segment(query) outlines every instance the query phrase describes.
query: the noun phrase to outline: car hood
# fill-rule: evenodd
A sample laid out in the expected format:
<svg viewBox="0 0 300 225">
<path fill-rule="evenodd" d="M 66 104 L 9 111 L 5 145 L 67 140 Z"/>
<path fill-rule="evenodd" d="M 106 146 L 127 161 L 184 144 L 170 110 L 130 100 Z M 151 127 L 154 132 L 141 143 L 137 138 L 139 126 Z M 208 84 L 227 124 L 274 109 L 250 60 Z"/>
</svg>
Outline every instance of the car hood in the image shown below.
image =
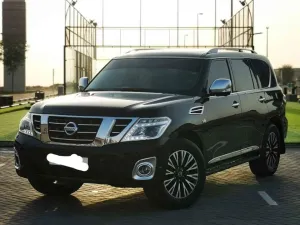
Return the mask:
<svg viewBox="0 0 300 225">
<path fill-rule="evenodd" d="M 32 106 L 30 112 L 34 113 L 43 114 L 75 115 L 82 116 L 114 116 L 119 117 L 148 116 L 155 116 L 160 114 L 159 111 L 163 109 L 167 110 L 181 102 L 191 101 L 193 98 L 189 96 L 169 94 L 157 93 L 120 92 L 93 92 L 85 93 L 83 92 L 69 95 L 61 96 L 45 100 L 37 103 Z"/>
</svg>

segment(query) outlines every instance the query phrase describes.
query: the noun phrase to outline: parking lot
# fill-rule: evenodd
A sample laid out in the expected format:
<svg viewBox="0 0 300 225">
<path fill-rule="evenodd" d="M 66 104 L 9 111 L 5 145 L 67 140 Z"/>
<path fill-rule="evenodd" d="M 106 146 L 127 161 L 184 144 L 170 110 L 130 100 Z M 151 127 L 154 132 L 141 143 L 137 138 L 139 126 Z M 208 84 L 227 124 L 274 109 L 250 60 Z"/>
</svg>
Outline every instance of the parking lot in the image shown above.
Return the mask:
<svg viewBox="0 0 300 225">
<path fill-rule="evenodd" d="M 225 171 L 209 176 L 203 193 L 197 204 L 188 209 L 176 211 L 169 211 L 156 208 L 149 204 L 141 189 L 124 189 L 101 185 L 86 184 L 78 191 L 68 198 L 52 198 L 44 197 L 31 188 L 27 180 L 17 176 L 14 169 L 13 155 L 6 151 L 1 151 L 0 156 L 0 224 L 123 224 L 157 224 L 198 224 L 228 224 L 233 225 L 252 224 L 300 224 L 300 149 L 287 149 L 287 154 L 282 156 L 278 172 L 272 177 L 264 179 L 257 179 L 250 171 L 248 164 L 241 165 Z"/>
</svg>

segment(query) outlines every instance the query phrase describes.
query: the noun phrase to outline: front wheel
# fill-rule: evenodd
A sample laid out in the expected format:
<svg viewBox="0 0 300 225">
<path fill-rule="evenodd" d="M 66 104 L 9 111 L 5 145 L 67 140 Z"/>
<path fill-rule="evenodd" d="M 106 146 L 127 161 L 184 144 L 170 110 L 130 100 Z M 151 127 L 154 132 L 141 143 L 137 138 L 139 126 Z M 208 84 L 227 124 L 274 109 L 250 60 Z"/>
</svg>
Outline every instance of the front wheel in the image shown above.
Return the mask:
<svg viewBox="0 0 300 225">
<path fill-rule="evenodd" d="M 280 133 L 277 127 L 273 124 L 271 124 L 267 129 L 264 137 L 261 151 L 260 158 L 257 159 L 249 162 L 249 165 L 252 172 L 254 174 L 257 176 L 264 177 L 273 175 L 277 170 L 279 164 L 280 158 L 280 151 L 282 146 Z"/>
<path fill-rule="evenodd" d="M 37 191 L 45 195 L 58 196 L 67 196 L 78 190 L 82 185 L 82 183 L 72 182 L 66 182 L 62 183 L 58 182 L 53 179 L 45 178 L 44 177 L 30 176 L 28 179 L 32 187 Z"/>
<path fill-rule="evenodd" d="M 156 181 L 152 184 L 144 187 L 144 191 L 149 200 L 154 203 L 165 208 L 174 209 L 186 208 L 195 203 L 202 191 L 205 183 L 206 178 L 204 162 L 204 158 L 199 148 L 191 141 L 184 139 L 179 139 L 173 142 L 168 152 L 169 152 L 167 161 L 165 163 L 165 172 L 164 179 Z"/>
</svg>

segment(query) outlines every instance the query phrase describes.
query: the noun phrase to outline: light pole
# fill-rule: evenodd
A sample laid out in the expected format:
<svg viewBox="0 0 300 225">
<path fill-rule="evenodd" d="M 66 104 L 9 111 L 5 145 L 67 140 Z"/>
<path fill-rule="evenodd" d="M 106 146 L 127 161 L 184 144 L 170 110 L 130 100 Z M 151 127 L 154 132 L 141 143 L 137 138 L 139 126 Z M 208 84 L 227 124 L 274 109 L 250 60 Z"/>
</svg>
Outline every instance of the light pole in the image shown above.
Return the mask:
<svg viewBox="0 0 300 225">
<path fill-rule="evenodd" d="M 140 46 L 142 46 L 142 0 L 140 0 Z"/>
<path fill-rule="evenodd" d="M 177 0 L 177 48 L 179 45 L 179 0 Z"/>
<path fill-rule="evenodd" d="M 269 37 L 268 33 L 269 27 L 266 27 L 266 57 L 268 57 L 268 40 L 269 38 L 268 35 Z"/>
<path fill-rule="evenodd" d="M 215 22 L 214 37 L 214 44 L 216 47 L 216 37 L 217 23 L 217 0 L 215 0 Z"/>
<path fill-rule="evenodd" d="M 197 16 L 197 46 L 199 49 L 199 18 L 198 20 L 199 16 L 199 15 L 203 15 L 203 13 L 198 13 Z"/>
<path fill-rule="evenodd" d="M 184 47 L 186 47 L 186 37 L 188 37 L 187 33 L 184 37 Z"/>
</svg>

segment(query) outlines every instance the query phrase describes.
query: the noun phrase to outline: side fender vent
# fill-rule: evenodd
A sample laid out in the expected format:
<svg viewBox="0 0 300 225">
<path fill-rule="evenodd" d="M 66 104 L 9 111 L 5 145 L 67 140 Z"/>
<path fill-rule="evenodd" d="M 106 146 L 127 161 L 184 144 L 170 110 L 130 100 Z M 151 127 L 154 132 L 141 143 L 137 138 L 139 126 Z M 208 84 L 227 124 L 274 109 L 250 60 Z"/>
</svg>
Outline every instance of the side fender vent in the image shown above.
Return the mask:
<svg viewBox="0 0 300 225">
<path fill-rule="evenodd" d="M 198 106 L 194 107 L 189 110 L 189 114 L 193 114 L 191 115 L 196 114 L 203 114 L 204 110 L 204 106 Z"/>
</svg>

